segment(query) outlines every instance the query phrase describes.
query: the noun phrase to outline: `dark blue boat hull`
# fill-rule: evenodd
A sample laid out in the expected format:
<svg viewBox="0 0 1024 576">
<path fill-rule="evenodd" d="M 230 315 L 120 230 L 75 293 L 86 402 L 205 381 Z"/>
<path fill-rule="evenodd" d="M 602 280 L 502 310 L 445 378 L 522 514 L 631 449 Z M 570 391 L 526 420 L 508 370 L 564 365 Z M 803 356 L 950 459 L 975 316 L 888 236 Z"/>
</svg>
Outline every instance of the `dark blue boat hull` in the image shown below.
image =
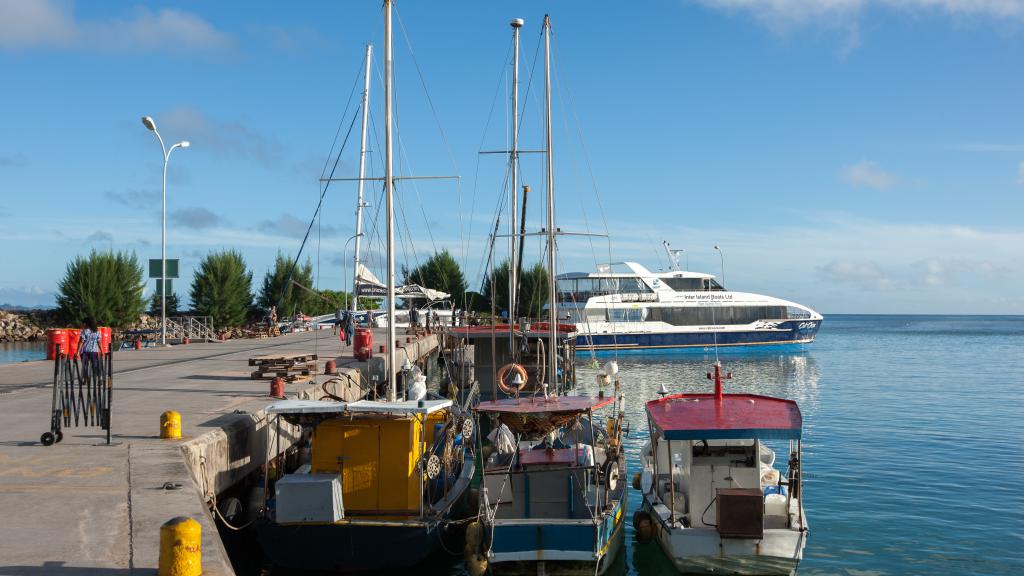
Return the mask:
<svg viewBox="0 0 1024 576">
<path fill-rule="evenodd" d="M 717 347 L 721 348 L 753 346 L 783 346 L 807 344 L 813 341 L 820 326 L 821 320 L 791 320 L 778 323 L 774 329 L 766 330 L 730 331 L 714 331 L 649 333 L 629 332 L 585 335 L 581 334 L 576 336 L 576 345 L 579 350 L 616 350 L 620 352 L 629 350 L 686 349 L 702 350 Z"/>
<path fill-rule="evenodd" d="M 441 539 L 446 536 L 444 527 L 440 525 L 429 531 L 424 526 L 377 526 L 337 524 L 282 525 L 267 521 L 257 526 L 257 536 L 263 553 L 275 566 L 294 570 L 324 572 L 359 572 L 401 569 L 415 566 L 430 556 L 441 545 Z M 447 546 L 457 546 L 456 537 L 451 536 Z"/>
</svg>

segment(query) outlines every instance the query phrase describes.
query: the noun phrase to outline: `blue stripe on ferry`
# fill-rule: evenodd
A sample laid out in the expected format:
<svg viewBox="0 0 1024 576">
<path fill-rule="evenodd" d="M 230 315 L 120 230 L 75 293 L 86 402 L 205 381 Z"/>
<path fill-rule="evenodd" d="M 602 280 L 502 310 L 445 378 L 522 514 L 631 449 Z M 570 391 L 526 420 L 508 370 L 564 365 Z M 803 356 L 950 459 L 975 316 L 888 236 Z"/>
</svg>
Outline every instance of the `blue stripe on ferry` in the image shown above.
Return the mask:
<svg viewBox="0 0 1024 576">
<path fill-rule="evenodd" d="M 784 330 L 762 331 L 727 332 L 706 331 L 702 332 L 648 333 L 625 333 L 585 335 L 578 335 L 576 340 L 578 349 L 616 349 L 620 350 L 637 349 L 731 346 L 801 344 L 810 342 L 814 339 L 820 323 L 816 321 L 789 321 L 779 325 Z"/>
</svg>

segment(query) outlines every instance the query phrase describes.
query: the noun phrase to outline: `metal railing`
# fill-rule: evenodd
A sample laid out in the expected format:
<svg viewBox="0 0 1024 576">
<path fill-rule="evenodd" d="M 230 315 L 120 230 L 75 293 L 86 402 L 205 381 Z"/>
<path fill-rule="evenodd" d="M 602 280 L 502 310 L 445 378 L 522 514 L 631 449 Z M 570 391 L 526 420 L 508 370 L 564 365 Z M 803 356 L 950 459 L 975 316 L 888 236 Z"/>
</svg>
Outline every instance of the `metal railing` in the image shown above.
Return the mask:
<svg viewBox="0 0 1024 576">
<path fill-rule="evenodd" d="M 180 340 L 186 338 L 193 340 L 212 340 L 216 339 L 214 328 L 213 320 L 211 316 L 182 316 L 178 317 L 170 317 L 166 319 L 167 340 Z"/>
</svg>

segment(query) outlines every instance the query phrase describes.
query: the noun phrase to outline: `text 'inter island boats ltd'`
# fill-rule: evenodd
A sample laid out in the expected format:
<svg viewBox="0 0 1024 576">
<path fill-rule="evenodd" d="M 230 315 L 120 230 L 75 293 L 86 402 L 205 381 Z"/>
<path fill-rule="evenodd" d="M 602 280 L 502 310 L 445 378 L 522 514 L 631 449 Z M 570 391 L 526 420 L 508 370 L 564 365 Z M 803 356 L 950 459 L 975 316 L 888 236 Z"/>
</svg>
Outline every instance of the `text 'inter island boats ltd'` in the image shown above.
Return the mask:
<svg viewBox="0 0 1024 576">
<path fill-rule="evenodd" d="M 609 350 L 706 349 L 724 347 L 808 344 L 814 340 L 823 318 L 821 314 L 806 306 L 770 296 L 726 290 L 712 275 L 681 270 L 677 263 L 669 272 L 652 272 L 636 262 L 622 262 L 601 266 L 593 273 L 567 273 L 558 275 L 559 308 L 577 328 L 577 347 L 583 350 Z"/>
<path fill-rule="evenodd" d="M 656 541 L 682 574 L 792 575 L 801 559 L 808 532 L 802 497 L 801 435 L 803 418 L 795 401 L 753 394 L 723 394 L 721 364 L 716 362 L 714 369 L 715 393 L 668 394 L 663 386 L 662 398 L 646 402 L 650 439 L 641 451 L 642 471 L 634 475 L 633 485 L 643 493 L 642 509 L 633 516 L 638 542 Z M 785 476 L 776 467 L 776 453 L 768 444 L 784 446 L 787 441 L 789 458 Z"/>
</svg>

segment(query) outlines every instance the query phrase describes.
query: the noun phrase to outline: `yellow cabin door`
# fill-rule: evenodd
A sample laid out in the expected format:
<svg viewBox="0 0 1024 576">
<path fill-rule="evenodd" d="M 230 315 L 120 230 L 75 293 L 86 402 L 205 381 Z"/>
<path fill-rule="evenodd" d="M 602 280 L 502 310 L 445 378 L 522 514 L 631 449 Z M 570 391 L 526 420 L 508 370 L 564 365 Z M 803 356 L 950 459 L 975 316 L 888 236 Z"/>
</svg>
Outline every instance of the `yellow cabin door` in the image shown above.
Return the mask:
<svg viewBox="0 0 1024 576">
<path fill-rule="evenodd" d="M 377 424 L 362 425 L 351 423 L 342 428 L 342 456 L 340 466 L 342 479 L 343 499 L 346 510 L 358 511 L 363 510 L 367 511 L 380 509 L 379 494 L 380 430 Z"/>
</svg>

